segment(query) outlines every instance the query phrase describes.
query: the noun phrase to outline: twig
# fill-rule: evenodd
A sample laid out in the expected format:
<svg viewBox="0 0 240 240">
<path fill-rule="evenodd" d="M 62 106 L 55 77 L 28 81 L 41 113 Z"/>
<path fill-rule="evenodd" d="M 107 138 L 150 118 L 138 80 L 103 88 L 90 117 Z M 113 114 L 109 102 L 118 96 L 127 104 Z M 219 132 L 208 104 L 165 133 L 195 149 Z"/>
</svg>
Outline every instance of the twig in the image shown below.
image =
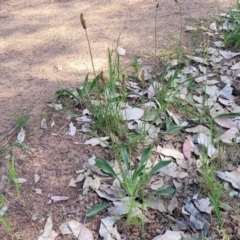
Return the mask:
<svg viewBox="0 0 240 240">
<path fill-rule="evenodd" d="M 65 125 L 64 124 L 56 134 L 56 135 L 60 135 L 59 134 L 67 125 L 69 125 L 70 121 L 68 121 Z"/>
<path fill-rule="evenodd" d="M 4 136 L 1 138 L 0 137 L 0 141 L 1 141 L 5 139 L 7 137 L 18 128 L 17 127 L 16 125 L 13 129 Z"/>
</svg>

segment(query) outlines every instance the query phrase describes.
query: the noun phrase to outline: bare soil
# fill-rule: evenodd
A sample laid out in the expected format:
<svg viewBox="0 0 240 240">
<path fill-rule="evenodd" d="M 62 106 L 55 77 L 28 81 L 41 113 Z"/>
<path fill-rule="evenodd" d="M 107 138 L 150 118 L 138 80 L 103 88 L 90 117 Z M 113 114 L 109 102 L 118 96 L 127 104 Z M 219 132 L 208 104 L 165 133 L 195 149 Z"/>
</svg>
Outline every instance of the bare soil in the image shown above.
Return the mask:
<svg viewBox="0 0 240 240">
<path fill-rule="evenodd" d="M 66 114 L 60 114 L 50 110 L 46 106 L 46 102 L 51 101 L 56 90 L 60 87 L 74 87 L 79 86 L 87 73 L 92 71 L 88 48 L 84 32 L 80 25 L 79 14 L 83 12 L 87 25 L 97 72 L 107 69 L 107 49 L 115 47 L 120 33 L 120 45 L 126 49 L 127 53 L 122 61 L 131 63 L 136 55 L 144 56 L 154 51 L 154 20 L 156 5 L 159 1 L 159 9 L 157 21 L 157 38 L 158 52 L 169 50 L 174 47 L 175 43 L 169 39 L 168 35 L 178 39 L 180 32 L 180 13 L 175 1 L 135 0 L 124 0 L 120 1 L 108 0 L 85 0 L 81 1 L 71 0 L 37 0 L 28 1 L 0 0 L 0 139 L 14 127 L 13 114 L 28 111 L 31 117 L 27 132 L 26 144 L 34 150 L 33 154 L 19 148 L 13 148 L 11 153 L 15 158 L 17 176 L 26 178 L 27 182 L 22 185 L 20 189 L 21 198 L 17 198 L 15 187 L 8 185 L 3 176 L 8 174 L 6 163 L 5 154 L 0 155 L 0 195 L 3 194 L 9 207 L 7 215 L 12 225 L 11 232 L 14 239 L 30 240 L 37 239 L 48 215 L 52 215 L 55 228 L 68 219 L 76 219 L 83 222 L 87 210 L 98 201 L 96 196 L 93 192 L 82 201 L 80 196 L 82 192 L 81 185 L 76 188 L 67 187 L 70 179 L 76 176 L 76 170 L 81 169 L 84 159 L 90 157 L 93 153 L 99 157 L 108 158 L 109 152 L 83 145 L 83 138 L 78 136 L 72 137 L 66 134 L 66 128 L 61 128 L 67 124 Z M 215 18 L 218 13 L 218 7 L 223 11 L 235 4 L 236 0 L 219 0 L 219 6 L 212 0 L 201 1 L 197 0 L 184 0 L 182 4 L 184 25 L 193 25 L 202 18 Z M 66 195 L 71 199 L 60 203 L 48 204 L 50 195 Z M 40 129 L 40 122 L 44 116 L 47 120 L 48 126 L 54 118 L 56 125 L 53 129 Z M 5 146 L 16 139 L 16 131 L 2 141 L 0 146 Z M 156 230 L 162 227 L 156 225 L 153 231 L 151 227 L 148 233 L 150 239 L 159 234 Z M 1 224 L 0 233 L 1 239 L 11 239 Z M 100 222 L 96 221 L 89 224 L 92 230 L 97 230 Z M 38 173 L 42 177 L 38 183 L 34 184 L 34 173 Z M 136 229 L 135 233 L 129 232 L 129 236 L 136 236 L 128 239 L 138 239 L 139 231 Z M 34 188 L 41 188 L 43 192 L 40 196 L 35 193 Z M 187 49 L 188 38 L 184 35 L 183 43 Z M 56 239 L 73 239 L 68 236 L 60 236 Z M 37 215 L 37 221 L 32 220 L 33 215 Z M 59 132 L 57 136 L 51 134 Z M 96 232 L 95 239 L 99 239 Z"/>
</svg>

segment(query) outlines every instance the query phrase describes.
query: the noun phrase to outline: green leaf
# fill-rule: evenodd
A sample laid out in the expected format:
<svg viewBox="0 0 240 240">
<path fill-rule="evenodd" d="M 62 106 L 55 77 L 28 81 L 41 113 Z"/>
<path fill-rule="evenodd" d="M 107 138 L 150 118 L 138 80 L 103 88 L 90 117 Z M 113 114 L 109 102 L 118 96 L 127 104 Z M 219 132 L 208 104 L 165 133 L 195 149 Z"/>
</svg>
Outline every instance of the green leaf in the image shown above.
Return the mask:
<svg viewBox="0 0 240 240">
<path fill-rule="evenodd" d="M 100 212 L 111 205 L 111 203 L 101 203 L 103 204 L 98 204 L 92 207 L 86 214 L 87 217 L 93 217 L 95 216 Z"/>
<path fill-rule="evenodd" d="M 95 165 L 97 165 L 101 170 L 109 175 L 114 178 L 117 178 L 117 176 L 114 171 L 112 167 L 104 160 L 102 159 L 96 158 L 95 161 L 96 162 Z"/>
<path fill-rule="evenodd" d="M 81 100 L 87 100 L 85 99 L 87 95 L 87 90 L 85 88 L 79 89 L 81 88 L 76 88 L 76 91 L 78 95 L 80 101 Z"/>
<path fill-rule="evenodd" d="M 183 128 L 184 127 L 176 125 L 171 122 L 169 123 L 167 123 L 166 128 L 167 129 L 164 133 L 163 131 L 162 134 L 167 135 L 175 134 L 177 132 Z"/>
<path fill-rule="evenodd" d="M 151 153 L 152 147 L 148 147 L 147 149 L 143 150 L 140 162 L 140 166 L 144 165 L 149 158 Z"/>
<path fill-rule="evenodd" d="M 229 113 L 221 114 L 214 118 L 230 117 L 231 118 L 232 116 L 232 118 L 236 117 L 240 115 L 240 113 L 236 113 L 233 112 Z"/>
<path fill-rule="evenodd" d="M 167 188 L 165 189 L 161 189 L 154 192 L 155 194 L 163 196 L 171 196 L 174 192 L 175 190 L 171 188 Z"/>
<path fill-rule="evenodd" d="M 100 76 L 101 72 L 100 74 L 96 76 L 92 82 L 90 87 L 90 91 L 91 91 L 96 88 L 98 88 L 99 84 Z"/>
<path fill-rule="evenodd" d="M 83 84 L 83 88 L 84 90 L 87 86 L 88 82 L 88 74 L 87 74 L 84 80 Z"/>
<path fill-rule="evenodd" d="M 222 202 L 219 202 L 219 206 L 220 208 L 225 210 L 228 211 L 234 211 L 234 208 L 233 208 L 229 205 Z"/>
<path fill-rule="evenodd" d="M 144 165 L 137 167 L 134 171 L 132 178 L 132 182 L 135 182 L 136 178 L 142 173 L 143 173 L 144 168 L 145 170 L 145 165 Z"/>
<path fill-rule="evenodd" d="M 121 144 L 120 150 L 122 158 L 127 168 L 128 171 L 130 166 L 129 161 L 129 156 L 125 145 L 123 144 Z"/>
<path fill-rule="evenodd" d="M 71 91 L 67 89 L 61 89 L 57 91 L 56 90 L 55 97 L 60 97 L 66 95 L 73 97 L 75 99 L 76 99 L 76 95 Z"/>
<path fill-rule="evenodd" d="M 171 163 L 171 161 L 162 161 L 158 163 L 157 163 L 152 169 L 149 174 L 150 174 L 150 176 L 158 172 L 160 169 L 165 167 Z"/>
</svg>

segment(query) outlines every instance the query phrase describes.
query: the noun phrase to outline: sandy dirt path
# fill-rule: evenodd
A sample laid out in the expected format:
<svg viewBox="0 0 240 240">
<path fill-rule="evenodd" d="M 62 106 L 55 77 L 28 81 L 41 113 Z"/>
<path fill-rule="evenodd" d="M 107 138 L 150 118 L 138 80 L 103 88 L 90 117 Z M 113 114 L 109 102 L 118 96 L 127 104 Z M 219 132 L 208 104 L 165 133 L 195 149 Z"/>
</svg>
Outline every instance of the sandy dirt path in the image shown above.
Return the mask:
<svg viewBox="0 0 240 240">
<path fill-rule="evenodd" d="M 0 5 L 0 114 L 0 135 L 4 134 L 13 127 L 12 114 L 25 110 L 29 111 L 37 125 L 42 114 L 42 108 L 46 102 L 51 100 L 55 91 L 59 86 L 66 87 L 74 87 L 80 84 L 86 74 L 91 71 L 91 64 L 86 39 L 79 21 L 79 13 L 83 13 L 86 20 L 92 47 L 95 67 L 98 72 L 107 68 L 107 49 L 115 46 L 118 37 L 121 32 L 121 44 L 127 51 L 124 61 L 132 61 L 136 54 L 141 55 L 153 51 L 154 43 L 154 20 L 156 3 L 159 3 L 160 8 L 158 13 L 157 26 L 158 35 L 157 44 L 159 49 L 170 49 L 173 43 L 166 37 L 169 35 L 178 38 L 180 26 L 179 21 L 179 10 L 174 0 L 161 1 L 153 0 L 124 0 L 120 1 L 114 0 L 37 0 L 29 1 L 21 0 L 17 1 L 11 0 L 7 1 L 1 0 Z M 236 0 L 208 0 L 204 1 L 194 0 L 183 0 L 182 8 L 184 24 L 191 25 L 191 19 L 197 19 L 214 16 L 218 13 L 219 9 L 223 11 L 234 4 Z M 62 70 L 57 70 L 60 65 Z"/>
</svg>

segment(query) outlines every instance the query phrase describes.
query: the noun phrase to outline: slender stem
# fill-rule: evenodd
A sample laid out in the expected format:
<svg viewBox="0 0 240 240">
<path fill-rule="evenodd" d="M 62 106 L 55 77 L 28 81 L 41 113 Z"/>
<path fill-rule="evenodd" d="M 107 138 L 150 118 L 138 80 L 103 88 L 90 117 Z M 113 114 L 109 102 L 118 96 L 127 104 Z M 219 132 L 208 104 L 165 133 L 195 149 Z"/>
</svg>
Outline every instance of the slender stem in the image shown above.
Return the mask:
<svg viewBox="0 0 240 240">
<path fill-rule="evenodd" d="M 157 17 L 158 7 L 158 3 L 156 7 L 155 22 L 155 47 L 154 45 L 155 54 L 154 52 L 155 56 L 154 55 L 155 58 L 155 68 L 156 66 L 156 58 L 157 52 L 156 54 L 157 42 Z"/>
<path fill-rule="evenodd" d="M 180 17 L 180 35 L 179 46 L 181 52 L 182 50 L 182 40 L 183 26 L 182 15 L 182 11 L 181 2 L 179 1 L 177 1 L 178 9 L 179 7 Z M 181 56 L 178 56 L 178 62 L 180 57 Z"/>
<path fill-rule="evenodd" d="M 94 73 L 95 78 L 96 76 L 96 74 L 94 66 L 92 53 L 90 45 L 90 43 L 88 35 L 86 28 L 85 31 L 87 39 L 89 50 L 92 64 L 93 71 Z"/>
</svg>

